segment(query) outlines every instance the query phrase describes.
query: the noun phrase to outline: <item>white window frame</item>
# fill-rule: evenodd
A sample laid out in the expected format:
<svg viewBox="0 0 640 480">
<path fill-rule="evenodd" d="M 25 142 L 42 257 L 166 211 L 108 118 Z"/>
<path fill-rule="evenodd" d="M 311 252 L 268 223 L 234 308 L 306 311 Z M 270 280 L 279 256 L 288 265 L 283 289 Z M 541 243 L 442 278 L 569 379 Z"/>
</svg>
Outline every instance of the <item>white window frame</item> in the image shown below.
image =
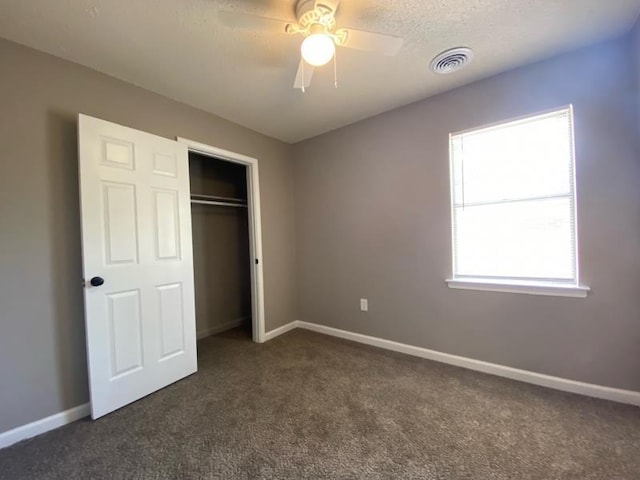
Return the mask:
<svg viewBox="0 0 640 480">
<path fill-rule="evenodd" d="M 449 163 L 451 223 L 451 247 L 452 275 L 446 282 L 449 288 L 523 294 L 585 298 L 591 288 L 579 284 L 579 267 L 577 205 L 577 196 L 575 166 L 575 150 L 573 106 L 569 105 L 560 108 L 533 114 L 449 134 Z M 452 145 L 452 137 L 468 133 L 506 127 L 523 122 L 527 122 L 535 119 L 560 113 L 565 111 L 569 112 L 571 128 L 572 167 L 573 194 L 575 253 L 575 283 L 564 283 L 541 280 L 529 280 L 482 277 L 456 276 L 455 255 L 455 232 L 453 227 L 455 215 L 454 196 L 454 180 L 453 176 L 454 168 Z"/>
</svg>

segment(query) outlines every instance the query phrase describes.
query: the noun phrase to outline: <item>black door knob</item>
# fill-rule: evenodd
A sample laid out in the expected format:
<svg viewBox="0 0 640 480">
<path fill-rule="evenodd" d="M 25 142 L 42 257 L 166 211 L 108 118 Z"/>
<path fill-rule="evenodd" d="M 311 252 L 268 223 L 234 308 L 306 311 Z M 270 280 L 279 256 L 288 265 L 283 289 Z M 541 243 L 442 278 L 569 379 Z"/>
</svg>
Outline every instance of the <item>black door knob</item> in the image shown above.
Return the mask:
<svg viewBox="0 0 640 480">
<path fill-rule="evenodd" d="M 96 287 L 100 286 L 104 284 L 104 279 L 101 277 L 97 276 L 92 278 L 91 277 L 90 284 L 95 287 Z"/>
</svg>

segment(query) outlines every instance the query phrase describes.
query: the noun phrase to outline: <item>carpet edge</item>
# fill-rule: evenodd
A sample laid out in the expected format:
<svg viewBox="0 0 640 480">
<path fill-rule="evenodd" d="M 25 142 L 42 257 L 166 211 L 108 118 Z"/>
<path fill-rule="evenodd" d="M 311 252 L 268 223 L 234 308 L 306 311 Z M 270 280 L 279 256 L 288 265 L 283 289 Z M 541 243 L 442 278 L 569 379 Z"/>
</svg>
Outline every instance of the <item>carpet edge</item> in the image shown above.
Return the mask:
<svg viewBox="0 0 640 480">
<path fill-rule="evenodd" d="M 60 427 L 90 415 L 90 403 L 85 403 L 52 415 L 0 433 L 0 449 L 10 446 L 20 441 L 28 439 L 49 431 Z"/>
</svg>

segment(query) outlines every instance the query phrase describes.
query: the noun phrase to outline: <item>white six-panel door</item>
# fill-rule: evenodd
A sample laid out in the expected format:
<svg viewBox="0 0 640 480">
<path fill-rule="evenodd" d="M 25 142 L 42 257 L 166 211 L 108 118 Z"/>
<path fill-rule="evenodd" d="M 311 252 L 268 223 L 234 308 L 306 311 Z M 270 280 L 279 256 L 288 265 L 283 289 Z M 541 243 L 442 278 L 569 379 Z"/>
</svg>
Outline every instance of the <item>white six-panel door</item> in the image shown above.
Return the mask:
<svg viewBox="0 0 640 480">
<path fill-rule="evenodd" d="M 190 199 L 187 146 L 177 142 L 84 115 L 79 115 L 79 154 L 85 310 L 92 418 L 97 418 L 181 379 L 197 370 Z"/>
</svg>

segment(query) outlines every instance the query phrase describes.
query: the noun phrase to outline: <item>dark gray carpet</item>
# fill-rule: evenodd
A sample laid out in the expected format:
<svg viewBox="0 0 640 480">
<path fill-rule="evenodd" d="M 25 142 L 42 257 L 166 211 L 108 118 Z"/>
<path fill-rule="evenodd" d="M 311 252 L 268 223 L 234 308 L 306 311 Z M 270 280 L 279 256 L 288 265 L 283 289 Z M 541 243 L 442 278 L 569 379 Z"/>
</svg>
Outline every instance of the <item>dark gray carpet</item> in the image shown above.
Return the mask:
<svg viewBox="0 0 640 480">
<path fill-rule="evenodd" d="M 84 420 L 0 451 L 0 479 L 236 479 L 263 478 L 294 479 L 313 478 L 350 479 L 573 479 L 640 480 L 640 409 L 559 392 L 393 353 L 301 330 L 294 331 L 263 345 L 252 344 L 244 332 L 236 330 L 199 342 L 199 373 L 97 421 Z"/>
</svg>

